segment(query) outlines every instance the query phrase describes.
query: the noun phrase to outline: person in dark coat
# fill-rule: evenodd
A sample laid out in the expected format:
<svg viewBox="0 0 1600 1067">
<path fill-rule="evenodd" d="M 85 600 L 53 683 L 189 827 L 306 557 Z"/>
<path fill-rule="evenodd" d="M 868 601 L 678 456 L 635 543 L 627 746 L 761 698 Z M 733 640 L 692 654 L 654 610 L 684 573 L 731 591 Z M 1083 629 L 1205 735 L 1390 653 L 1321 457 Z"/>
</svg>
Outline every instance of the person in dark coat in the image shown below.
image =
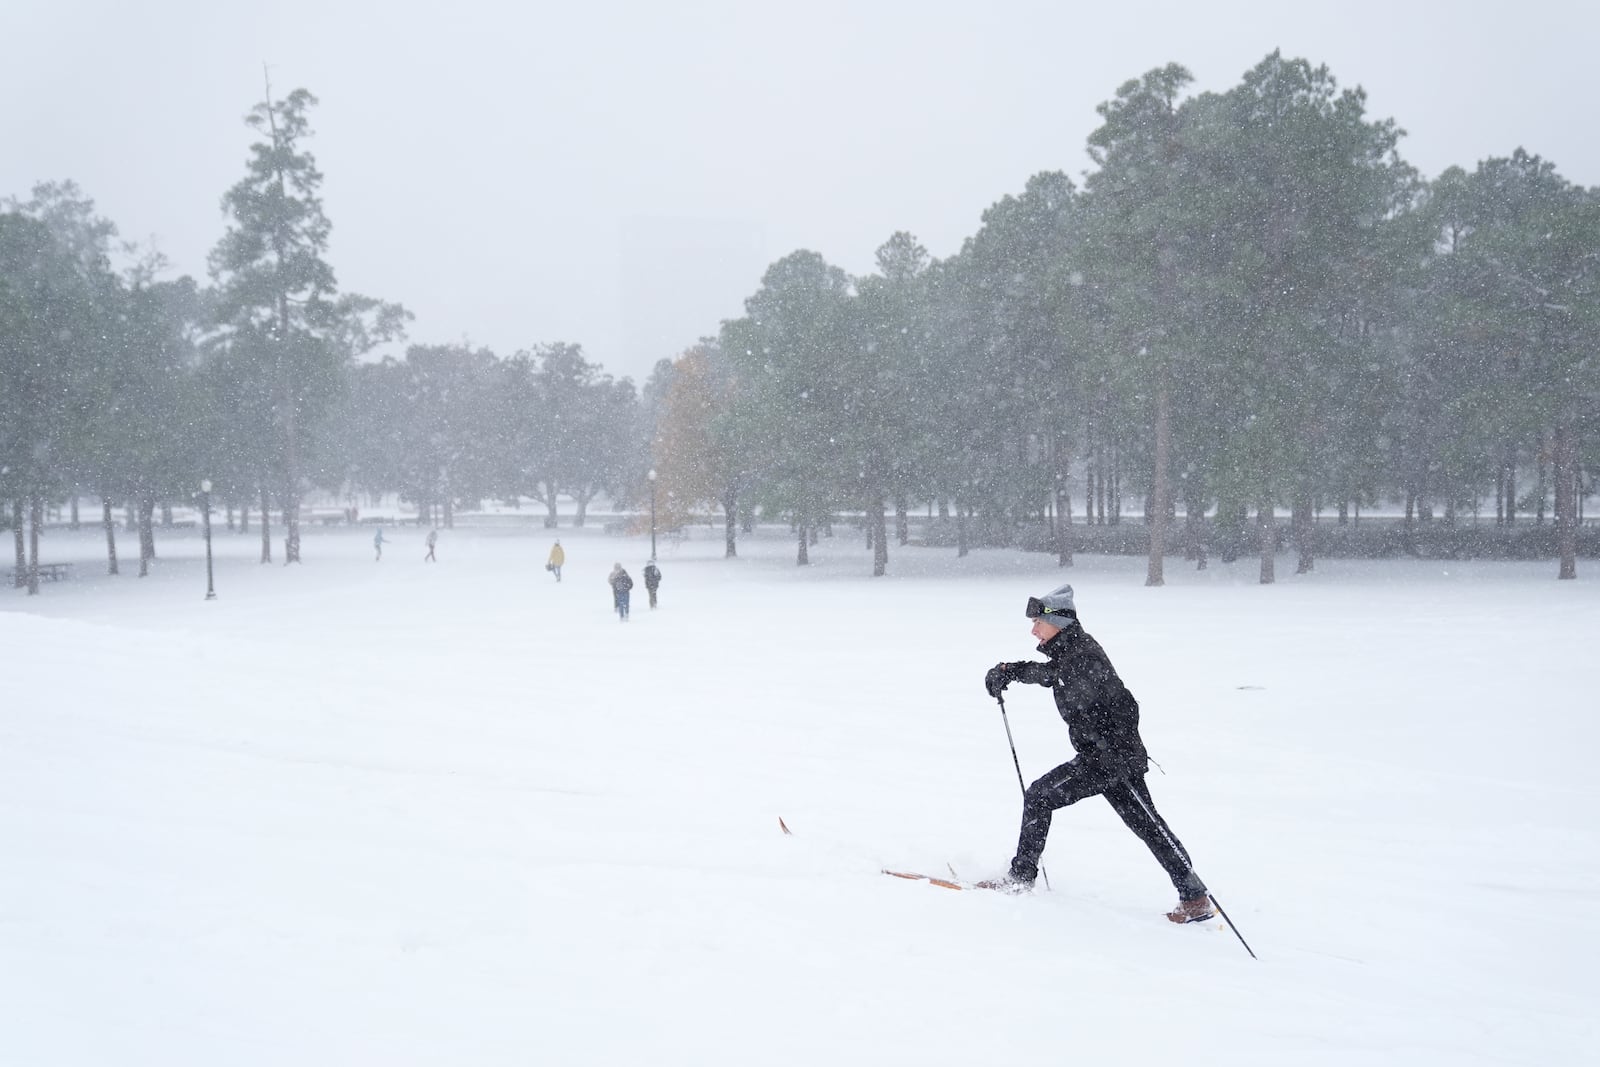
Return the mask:
<svg viewBox="0 0 1600 1067">
<path fill-rule="evenodd" d="M 629 614 L 630 591 L 633 586 L 632 578 L 618 561 L 614 566 L 608 577 L 608 581 L 613 591 L 615 609 L 621 621 L 627 621 Z"/>
<path fill-rule="evenodd" d="M 654 610 L 657 606 L 657 593 L 661 580 L 661 573 L 653 558 L 647 562 L 643 570 L 643 576 L 648 595 L 649 607 Z"/>
<path fill-rule="evenodd" d="M 1138 730 L 1139 708 L 1098 642 L 1083 629 L 1076 616 L 1071 585 L 1063 585 L 1045 596 L 1028 599 L 1026 614 L 1033 622 L 1032 632 L 1048 662 L 1003 662 L 988 670 L 984 687 L 997 700 L 1010 683 L 1051 686 L 1058 711 L 1067 724 L 1075 757 L 1045 774 L 1026 789 L 1018 847 L 1006 878 L 987 883 L 992 887 L 1020 890 L 1033 885 L 1055 811 L 1094 795 L 1104 796 L 1118 816 L 1145 844 L 1169 876 L 1181 902 L 1167 917 L 1174 922 L 1202 921 L 1214 915 L 1206 886 L 1195 873 L 1185 849 L 1156 810 L 1145 782 L 1148 756 Z"/>
</svg>

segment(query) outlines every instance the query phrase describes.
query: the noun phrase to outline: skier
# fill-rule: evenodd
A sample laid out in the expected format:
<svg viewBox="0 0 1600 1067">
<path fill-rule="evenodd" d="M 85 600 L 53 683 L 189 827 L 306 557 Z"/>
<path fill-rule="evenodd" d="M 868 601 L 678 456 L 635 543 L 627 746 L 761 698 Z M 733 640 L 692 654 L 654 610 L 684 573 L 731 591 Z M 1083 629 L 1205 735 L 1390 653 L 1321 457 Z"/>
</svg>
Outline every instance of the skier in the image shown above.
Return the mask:
<svg viewBox="0 0 1600 1067">
<path fill-rule="evenodd" d="M 661 573 L 653 558 L 646 563 L 643 572 L 644 581 L 647 590 L 649 607 L 654 610 L 657 606 L 657 593 L 661 580 Z"/>
<path fill-rule="evenodd" d="M 438 534 L 437 529 L 431 529 L 426 538 L 427 553 L 425 556 L 425 562 L 436 561 L 435 550 Z"/>
<path fill-rule="evenodd" d="M 634 582 L 618 561 L 614 566 L 607 579 L 613 591 L 615 609 L 621 621 L 628 621 L 630 592 Z"/>
<path fill-rule="evenodd" d="M 382 551 L 385 540 L 382 528 L 378 527 L 374 537 L 375 557 L 375 561 L 381 561 Z"/>
<path fill-rule="evenodd" d="M 564 564 L 565 554 L 558 538 L 548 556 L 546 569 L 552 573 L 557 581 L 561 581 L 561 569 Z"/>
<path fill-rule="evenodd" d="M 1138 730 L 1138 704 L 1122 682 L 1099 643 L 1084 631 L 1077 619 L 1071 585 L 1063 585 L 1042 597 L 1030 597 L 1025 612 L 1033 622 L 1032 633 L 1049 662 L 1025 661 L 999 663 L 986 673 L 985 688 L 996 700 L 1012 682 L 1050 686 L 1060 715 L 1066 721 L 1076 757 L 1043 775 L 1026 790 L 1017 852 L 1006 877 L 983 883 L 986 887 L 1020 891 L 1033 886 L 1054 811 L 1091 796 L 1103 795 L 1125 824 L 1144 842 L 1171 879 L 1181 903 L 1165 916 L 1175 923 L 1203 921 L 1214 915 L 1207 888 L 1193 869 L 1186 851 L 1156 810 L 1144 780 L 1149 759 Z"/>
</svg>

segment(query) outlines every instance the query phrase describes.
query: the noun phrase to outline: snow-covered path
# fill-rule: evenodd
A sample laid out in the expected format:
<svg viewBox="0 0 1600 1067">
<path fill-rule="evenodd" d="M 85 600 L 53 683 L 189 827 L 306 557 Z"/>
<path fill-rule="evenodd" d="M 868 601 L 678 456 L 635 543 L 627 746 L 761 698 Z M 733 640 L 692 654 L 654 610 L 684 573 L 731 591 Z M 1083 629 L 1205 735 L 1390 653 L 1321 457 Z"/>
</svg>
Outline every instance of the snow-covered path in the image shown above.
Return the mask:
<svg viewBox="0 0 1600 1067">
<path fill-rule="evenodd" d="M 1590 1062 L 1599 1037 L 1593 959 L 1600 948 L 1600 788 L 1594 776 L 1600 583 L 1554 581 L 1554 565 L 1328 561 L 1263 589 L 1250 562 L 1197 573 L 1172 560 L 1166 589 L 1143 588 L 1143 560 L 1084 557 L 1064 573 L 1041 555 L 894 548 L 889 578 L 875 580 L 857 534 L 842 530 L 798 570 L 784 530 L 763 531 L 726 562 L 715 530 L 662 551 L 661 610 L 646 609 L 641 584 L 627 625 L 612 615 L 604 575 L 618 559 L 639 578 L 648 541 L 562 527 L 566 580 L 545 574 L 546 530 L 469 526 L 441 532 L 438 565 L 422 564 L 422 532 L 401 529 L 375 565 L 368 531 L 308 530 L 302 567 L 259 567 L 253 537 L 218 537 L 217 601 L 206 604 L 197 536 L 165 536 L 152 578 L 97 576 L 98 535 L 51 531 L 46 558 L 78 560 L 77 576 L 33 598 L 0 590 L 0 1065 L 1085 1063 L 1572 1064 Z M 1172 890 L 1140 843 L 1095 799 L 1059 814 L 1044 862 L 1054 888 L 1017 899 L 883 878 L 883 865 L 975 876 L 1001 871 L 1013 848 L 1020 797 L 1003 726 L 980 681 L 990 663 L 1032 654 L 1022 602 L 1066 576 L 1076 586 L 1082 616 L 1141 701 L 1156 801 L 1261 959 L 1253 962 L 1219 922 L 1178 929 L 1160 919 Z M 1065 732 L 1042 688 L 1007 697 L 1019 757 L 1030 778 L 1069 756 Z"/>
</svg>

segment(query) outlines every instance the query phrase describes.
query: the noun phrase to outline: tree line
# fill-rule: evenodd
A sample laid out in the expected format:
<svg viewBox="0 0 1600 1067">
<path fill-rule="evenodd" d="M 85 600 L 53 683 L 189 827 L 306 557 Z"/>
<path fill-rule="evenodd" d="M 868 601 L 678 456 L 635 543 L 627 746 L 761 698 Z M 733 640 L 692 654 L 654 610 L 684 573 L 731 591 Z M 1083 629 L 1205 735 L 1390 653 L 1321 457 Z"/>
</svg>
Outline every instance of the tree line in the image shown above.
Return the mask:
<svg viewBox="0 0 1600 1067">
<path fill-rule="evenodd" d="M 706 506 L 723 511 L 729 556 L 756 513 L 793 524 L 798 563 L 841 510 L 863 515 L 877 575 L 887 571 L 890 512 L 903 545 L 911 507 L 938 511 L 926 535 L 966 552 L 973 543 L 1028 543 L 1070 564 L 1075 543 L 1138 500 L 1152 585 L 1175 541 L 1202 561 L 1211 543 L 1258 545 L 1262 582 L 1273 580 L 1278 508 L 1287 508 L 1301 571 L 1314 565 L 1318 511 L 1354 518 L 1383 499 L 1403 500 L 1408 522 L 1451 525 L 1492 498 L 1497 527 L 1552 498 L 1560 577 L 1574 576 L 1580 503 L 1600 452 L 1600 192 L 1566 182 L 1551 163 L 1521 150 L 1425 181 L 1399 155 L 1396 123 L 1369 117 L 1362 90 L 1341 89 L 1327 68 L 1271 53 L 1228 92 L 1190 93 L 1190 73 L 1172 64 L 1130 81 L 1100 107 L 1084 181 L 1047 171 L 989 208 L 957 254 L 935 261 L 910 233 L 896 232 L 877 251 L 875 272 L 855 278 L 808 250 L 772 263 L 740 315 L 675 359 L 659 361 L 642 390 L 606 374 L 573 343 L 540 343 L 505 357 L 468 345 L 410 345 L 403 359 L 362 360 L 380 344 L 403 338 L 409 315 L 400 305 L 340 291 L 330 264 L 305 89 L 260 102 L 246 119 L 257 134 L 240 181 L 222 196 L 227 228 L 209 257 L 209 283 L 160 280 L 163 263 L 131 249 L 133 266 L 113 270 L 115 229 L 71 183 L 46 184 L 0 210 L 0 485 L 23 579 L 46 504 L 69 495 L 99 498 L 115 571 L 114 503 L 138 516 L 141 574 L 154 554 L 151 512 L 208 481 L 231 515 L 259 515 L 263 562 L 273 560 L 271 511 L 282 515 L 284 563 L 299 560 L 299 500 L 311 487 L 344 494 L 398 492 L 429 516 L 487 499 L 537 500 L 554 524 L 556 496 L 591 499 L 640 500 L 651 468 L 669 525 Z"/>
<path fill-rule="evenodd" d="M 40 183 L 28 197 L 0 201 L 0 496 L 14 539 L 16 584 L 38 591 L 38 539 L 46 507 L 66 497 L 99 499 L 110 573 L 120 570 L 113 507 L 123 507 L 137 533 L 140 576 L 156 555 L 153 515 L 205 492 L 247 531 L 253 508 L 260 528 L 262 562 L 274 561 L 273 512 L 282 517 L 282 561 L 300 561 L 301 499 L 312 488 L 348 497 L 397 492 L 448 523 L 453 503 L 493 496 L 541 500 L 553 525 L 558 493 L 578 500 L 580 517 L 594 495 L 614 488 L 616 471 L 636 466 L 638 399 L 630 380 L 614 381 L 570 343 L 539 344 L 504 359 L 467 345 L 410 345 L 403 359 L 361 360 L 381 344 L 404 339 L 409 313 L 399 305 L 340 290 L 326 255 L 331 228 L 320 198 L 321 173 L 307 145 L 315 98 L 302 88 L 274 100 L 270 88 L 245 119 L 259 137 L 251 146 L 243 177 L 221 196 L 226 228 L 208 258 L 209 284 L 165 279 L 162 257 L 118 242 L 114 226 L 72 182 Z"/>
<path fill-rule="evenodd" d="M 894 510 L 902 542 L 908 504 L 936 500 L 962 552 L 972 536 L 1036 534 L 1068 565 L 1073 550 L 1075 502 L 1086 522 L 1114 521 L 1124 495 L 1138 498 L 1147 530 L 1148 584 L 1161 585 L 1166 551 L 1176 535 L 1202 562 L 1210 539 L 1259 545 L 1261 582 L 1273 581 L 1278 509 L 1287 509 L 1301 572 L 1314 566 L 1317 512 L 1336 511 L 1341 522 L 1382 500 L 1403 501 L 1407 522 L 1452 525 L 1490 500 L 1499 526 L 1552 498 L 1560 578 L 1574 577 L 1580 500 L 1600 452 L 1600 192 L 1566 182 L 1552 164 L 1522 150 L 1425 181 L 1398 155 L 1399 127 L 1368 115 L 1362 90 L 1340 89 L 1327 68 L 1271 53 L 1228 92 L 1189 94 L 1190 73 L 1172 64 L 1128 82 L 1104 105 L 1088 146 L 1095 167 L 1080 186 L 1061 172 L 1042 173 L 990 208 L 957 255 L 934 262 L 910 234 L 896 233 L 878 250 L 876 272 L 854 279 L 808 250 L 773 263 L 740 316 L 675 364 L 655 446 L 668 483 L 690 499 L 720 501 L 730 522 L 741 498 L 790 516 L 804 561 L 809 530 L 842 505 L 865 513 L 880 575 L 887 565 L 887 511 Z"/>
</svg>

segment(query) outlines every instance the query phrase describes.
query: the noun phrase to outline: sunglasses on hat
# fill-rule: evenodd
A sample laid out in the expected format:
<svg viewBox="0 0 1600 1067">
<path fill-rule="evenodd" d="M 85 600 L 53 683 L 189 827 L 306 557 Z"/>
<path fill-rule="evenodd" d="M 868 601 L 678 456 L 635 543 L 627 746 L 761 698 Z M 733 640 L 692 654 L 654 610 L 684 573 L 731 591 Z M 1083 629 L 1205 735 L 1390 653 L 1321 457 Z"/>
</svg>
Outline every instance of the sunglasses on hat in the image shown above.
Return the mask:
<svg viewBox="0 0 1600 1067">
<path fill-rule="evenodd" d="M 1054 609 L 1046 606 L 1039 597 L 1029 597 L 1026 606 L 1026 617 L 1033 619 L 1044 618 L 1048 621 L 1073 617 L 1070 609 Z"/>
</svg>

